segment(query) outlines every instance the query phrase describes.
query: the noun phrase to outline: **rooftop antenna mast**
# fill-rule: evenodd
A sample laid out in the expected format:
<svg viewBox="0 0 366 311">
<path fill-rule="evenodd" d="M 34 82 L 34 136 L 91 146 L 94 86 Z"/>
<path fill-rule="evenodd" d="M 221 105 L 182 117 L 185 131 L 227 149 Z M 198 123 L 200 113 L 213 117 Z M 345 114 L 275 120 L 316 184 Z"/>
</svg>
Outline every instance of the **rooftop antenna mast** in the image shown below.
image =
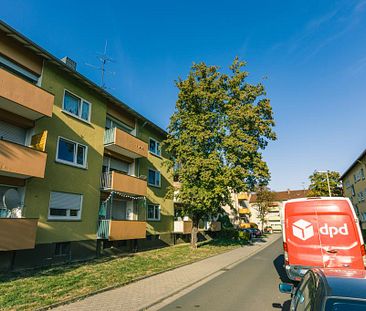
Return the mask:
<svg viewBox="0 0 366 311">
<path fill-rule="evenodd" d="M 101 73 L 101 88 L 106 89 L 108 88 L 105 83 L 105 73 L 115 74 L 115 72 L 107 70 L 106 69 L 106 65 L 110 62 L 115 62 L 115 60 L 111 58 L 107 55 L 107 45 L 108 43 L 106 39 L 104 52 L 103 54 L 99 53 L 97 53 L 98 55 L 97 57 L 101 64 L 100 66 L 96 66 L 91 64 L 86 63 L 87 66 L 91 67 L 100 71 Z"/>
</svg>

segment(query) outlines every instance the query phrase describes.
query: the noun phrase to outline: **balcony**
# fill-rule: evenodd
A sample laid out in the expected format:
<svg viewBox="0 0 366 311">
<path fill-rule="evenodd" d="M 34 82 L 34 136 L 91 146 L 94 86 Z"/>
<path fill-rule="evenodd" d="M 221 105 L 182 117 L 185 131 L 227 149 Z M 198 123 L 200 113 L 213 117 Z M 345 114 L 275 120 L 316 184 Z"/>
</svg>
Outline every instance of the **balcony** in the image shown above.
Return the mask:
<svg viewBox="0 0 366 311">
<path fill-rule="evenodd" d="M 146 222 L 142 221 L 122 220 L 100 220 L 99 222 L 97 236 L 98 239 L 107 239 L 111 241 L 118 240 L 142 239 L 146 238 Z"/>
<path fill-rule="evenodd" d="M 3 175 L 12 177 L 23 178 L 36 177 L 43 178 L 45 171 L 47 156 L 47 154 L 41 151 L 25 146 L 4 140 L 0 140 L 0 175 Z"/>
<path fill-rule="evenodd" d="M 205 221 L 204 224 L 204 230 L 207 231 L 212 231 L 216 232 L 217 231 L 221 231 L 221 222 L 217 221 Z"/>
<path fill-rule="evenodd" d="M 22 218 L 0 218 L 0 251 L 6 251 L 26 249 L 31 249 L 35 247 L 35 243 L 37 227 L 38 219 Z"/>
<path fill-rule="evenodd" d="M 110 172 L 102 173 L 101 182 L 101 188 L 104 190 L 112 190 L 129 194 L 143 196 L 147 196 L 147 183 L 145 180 L 114 171 Z"/>
<path fill-rule="evenodd" d="M 105 149 L 134 159 L 148 156 L 148 147 L 147 143 L 146 143 L 132 135 L 124 131 L 117 128 L 112 128 L 105 131 L 104 140 Z"/>
<path fill-rule="evenodd" d="M 36 120 L 44 116 L 52 117 L 52 112 L 54 100 L 54 95 L 51 94 L 35 85 L 24 80 L 12 74 L 5 70 L 0 68 L 0 109 L 2 109 L 30 120 Z"/>
<path fill-rule="evenodd" d="M 250 214 L 250 210 L 247 208 L 239 208 L 238 211 L 239 214 L 242 215 L 248 215 Z"/>
<path fill-rule="evenodd" d="M 248 200 L 249 198 L 248 194 L 246 192 L 242 192 L 240 193 L 239 193 L 237 197 L 239 201 L 240 200 Z"/>
<path fill-rule="evenodd" d="M 181 220 L 183 221 L 174 221 L 174 233 L 189 234 L 191 233 L 192 229 L 192 221 L 185 221 Z"/>
</svg>

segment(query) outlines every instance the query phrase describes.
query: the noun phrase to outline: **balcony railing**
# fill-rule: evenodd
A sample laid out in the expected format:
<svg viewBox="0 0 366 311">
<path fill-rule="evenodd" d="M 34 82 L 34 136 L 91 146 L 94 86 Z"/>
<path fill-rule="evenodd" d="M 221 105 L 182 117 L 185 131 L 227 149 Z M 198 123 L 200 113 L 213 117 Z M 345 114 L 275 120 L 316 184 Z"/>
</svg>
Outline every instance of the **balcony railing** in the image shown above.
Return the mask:
<svg viewBox="0 0 366 311">
<path fill-rule="evenodd" d="M 14 177 L 22 178 L 35 177 L 43 178 L 44 176 L 47 157 L 46 153 L 36 150 L 35 149 L 4 140 L 0 140 L 0 176 L 2 173 L 9 176 Z"/>
<path fill-rule="evenodd" d="M 147 157 L 148 153 L 148 147 L 147 143 L 146 143 L 132 135 L 118 128 L 110 128 L 105 131 L 104 140 L 104 144 L 106 149 L 126 156 L 132 158 L 136 158 Z"/>
<path fill-rule="evenodd" d="M 41 88 L 14 75 L 5 70 L 0 68 L 0 109 L 6 110 L 30 120 L 35 120 L 45 116 L 52 117 L 52 112 L 54 100 L 54 96 Z"/>
<path fill-rule="evenodd" d="M 125 240 L 138 239 L 142 239 L 146 238 L 146 222 L 142 221 L 120 220 L 100 220 L 98 225 L 97 238 L 100 239 L 107 239 L 111 241 L 116 240 Z"/>
<path fill-rule="evenodd" d="M 0 251 L 5 251 L 27 249 L 31 249 L 35 247 L 35 243 L 37 227 L 38 219 L 22 218 L 0 218 Z"/>
<path fill-rule="evenodd" d="M 101 179 L 101 188 L 105 190 L 113 190 L 129 194 L 137 195 L 142 196 L 146 196 L 147 192 L 147 183 L 145 180 L 114 171 L 110 172 L 106 172 L 102 174 Z"/>
<path fill-rule="evenodd" d="M 209 231 L 221 231 L 221 222 L 217 221 L 205 221 L 204 224 L 204 230 Z"/>
<path fill-rule="evenodd" d="M 182 221 L 177 220 L 179 221 L 174 221 L 174 233 L 190 234 L 192 230 L 192 221 L 186 221 L 180 220 Z"/>
</svg>

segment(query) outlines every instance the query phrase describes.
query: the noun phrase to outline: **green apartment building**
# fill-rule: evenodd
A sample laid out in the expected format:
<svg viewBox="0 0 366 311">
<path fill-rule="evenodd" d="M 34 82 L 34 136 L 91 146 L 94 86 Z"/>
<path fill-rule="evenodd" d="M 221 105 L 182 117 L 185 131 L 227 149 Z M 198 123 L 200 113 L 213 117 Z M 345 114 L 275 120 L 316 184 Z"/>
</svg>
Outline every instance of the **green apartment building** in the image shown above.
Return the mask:
<svg viewBox="0 0 366 311">
<path fill-rule="evenodd" d="M 173 182 L 162 163 L 167 155 L 160 145 L 166 136 L 165 131 L 77 72 L 75 62 L 68 58 L 58 59 L 1 21 L 0 26 L 0 269 L 17 268 L 45 265 L 67 261 L 91 258 L 103 253 L 133 250 L 173 244 L 173 201 L 165 197 L 168 188 Z"/>
</svg>

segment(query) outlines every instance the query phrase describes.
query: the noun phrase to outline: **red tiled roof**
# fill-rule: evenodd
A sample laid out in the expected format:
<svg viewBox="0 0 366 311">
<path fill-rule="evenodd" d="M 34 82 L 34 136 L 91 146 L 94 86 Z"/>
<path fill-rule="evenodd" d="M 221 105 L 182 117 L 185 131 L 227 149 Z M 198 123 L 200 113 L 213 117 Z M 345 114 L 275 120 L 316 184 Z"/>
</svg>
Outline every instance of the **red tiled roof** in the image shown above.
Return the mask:
<svg viewBox="0 0 366 311">
<path fill-rule="evenodd" d="M 274 201 L 286 201 L 292 199 L 302 198 L 307 197 L 308 190 L 290 190 L 286 191 L 274 192 L 275 196 Z M 249 203 L 255 203 L 257 198 L 256 194 L 252 192 Z"/>
</svg>

